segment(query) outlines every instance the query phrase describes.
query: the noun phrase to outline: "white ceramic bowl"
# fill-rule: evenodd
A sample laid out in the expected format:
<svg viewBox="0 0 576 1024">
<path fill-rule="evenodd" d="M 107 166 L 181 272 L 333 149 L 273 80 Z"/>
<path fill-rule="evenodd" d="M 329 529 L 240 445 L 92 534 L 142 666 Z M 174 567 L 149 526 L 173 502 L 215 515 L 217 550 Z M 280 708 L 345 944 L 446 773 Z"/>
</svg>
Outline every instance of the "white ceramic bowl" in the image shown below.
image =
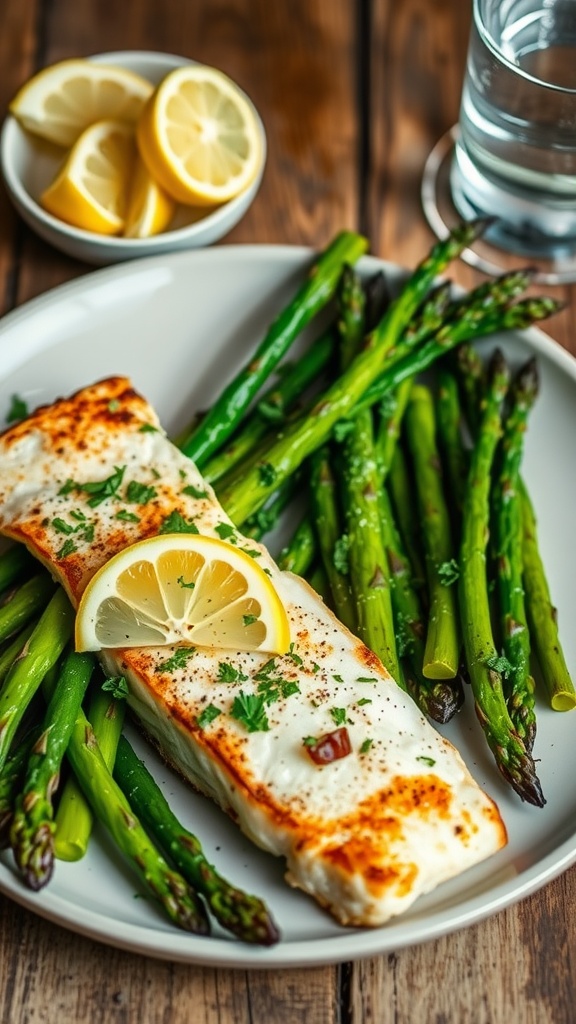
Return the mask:
<svg viewBox="0 0 576 1024">
<path fill-rule="evenodd" d="M 234 227 L 252 203 L 260 185 L 266 157 L 266 139 L 264 125 L 251 102 L 261 132 L 263 157 L 261 171 L 249 187 L 229 202 L 207 213 L 191 207 L 179 205 L 169 230 L 148 239 L 132 239 L 106 236 L 74 228 L 49 214 L 39 205 L 38 197 L 55 175 L 63 159 L 62 149 L 38 139 L 25 131 L 10 114 L 6 117 L 0 138 L 0 167 L 8 193 L 15 207 L 27 224 L 43 239 L 72 257 L 97 265 L 102 265 L 165 252 L 206 246 L 220 239 Z M 124 67 L 140 74 L 156 85 L 174 68 L 191 62 L 179 56 L 155 52 L 123 51 L 90 56 L 90 60 Z"/>
</svg>

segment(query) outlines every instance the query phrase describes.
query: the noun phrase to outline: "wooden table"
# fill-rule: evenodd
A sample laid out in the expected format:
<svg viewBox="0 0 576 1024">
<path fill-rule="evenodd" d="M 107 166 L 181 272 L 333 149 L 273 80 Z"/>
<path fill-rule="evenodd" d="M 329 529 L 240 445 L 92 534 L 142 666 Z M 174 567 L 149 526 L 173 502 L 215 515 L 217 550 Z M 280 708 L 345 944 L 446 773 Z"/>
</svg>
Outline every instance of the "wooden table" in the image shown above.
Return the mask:
<svg viewBox="0 0 576 1024">
<path fill-rule="evenodd" d="M 225 70 L 255 99 L 268 129 L 269 158 L 263 186 L 253 209 L 225 241 L 323 245 L 340 227 L 357 227 L 370 237 L 373 253 L 409 266 L 424 253 L 432 239 L 419 204 L 419 182 L 428 150 L 457 117 L 470 13 L 464 0 L 258 0 L 59 0 L 0 0 L 0 111 L 23 81 L 39 67 L 67 57 L 117 49 L 155 49 L 187 55 Z M 576 866 L 536 895 L 485 922 L 425 945 L 366 961 L 316 969 L 263 972 L 225 971 L 156 961 L 109 948 L 65 931 L 0 898 L 0 1020 L 6 1024 L 30 1022 L 138 1022 L 142 1024 L 296 1024 L 403 1024 L 570 1024 L 575 1021 Z M 0 307 L 3 312 L 91 268 L 59 255 L 32 235 L 14 215 L 3 192 L 0 196 Z M 546 327 L 553 337 L 576 353 L 574 318 L 576 291 L 558 290 L 570 305 Z M 454 274 L 465 285 L 478 279 L 474 272 L 460 264 Z"/>
</svg>

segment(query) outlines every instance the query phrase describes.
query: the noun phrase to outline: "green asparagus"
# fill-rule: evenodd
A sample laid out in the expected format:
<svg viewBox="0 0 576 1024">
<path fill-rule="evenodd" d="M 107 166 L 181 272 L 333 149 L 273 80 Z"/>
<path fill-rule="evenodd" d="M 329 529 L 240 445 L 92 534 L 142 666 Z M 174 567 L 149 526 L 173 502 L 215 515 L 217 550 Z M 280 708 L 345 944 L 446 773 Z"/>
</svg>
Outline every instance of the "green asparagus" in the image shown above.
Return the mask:
<svg viewBox="0 0 576 1024">
<path fill-rule="evenodd" d="M 244 473 L 242 479 L 218 491 L 220 500 L 234 522 L 241 523 L 267 500 L 269 496 L 313 451 L 327 440 L 337 422 L 344 417 L 356 414 L 356 406 L 369 387 L 381 376 L 386 354 L 395 346 L 437 276 L 483 229 L 485 221 L 459 226 L 447 239 L 434 246 L 430 254 L 416 269 L 386 312 L 378 325 L 368 337 L 362 351 L 357 354 L 348 368 L 327 390 L 310 412 L 291 423 L 277 436 L 260 459 Z M 445 348 L 438 344 L 432 358 L 436 358 Z"/>
<path fill-rule="evenodd" d="M 433 397 L 429 388 L 421 384 L 413 386 L 406 414 L 406 433 L 414 471 L 413 476 L 417 493 L 428 590 L 428 620 L 423 669 L 424 676 L 434 679 L 453 679 L 457 676 L 460 659 L 460 642 L 456 590 L 453 584 L 445 579 L 445 567 L 455 560 L 450 516 L 446 501 L 436 438 L 436 428 Z"/>
<path fill-rule="evenodd" d="M 501 433 L 501 408 L 509 383 L 508 368 L 498 352 L 492 359 L 480 430 L 472 452 L 463 512 L 459 589 L 461 618 L 467 666 L 473 691 L 477 716 L 501 774 L 524 800 L 537 806 L 543 806 L 545 802 L 531 755 L 516 732 L 507 710 L 502 684 L 502 676 L 498 669 L 500 662 L 493 636 L 487 580 L 486 559 L 489 513 L 490 476 L 495 452 Z"/>
<path fill-rule="evenodd" d="M 31 700 L 49 669 L 56 663 L 72 634 L 74 618 L 72 606 L 63 590 L 58 588 L 40 618 L 28 641 L 22 654 L 14 663 L 8 674 L 0 694 L 0 772 L 6 759 L 17 728 Z"/>
<path fill-rule="evenodd" d="M 520 466 L 522 458 L 524 436 L 529 412 L 537 396 L 538 380 L 536 360 L 532 357 L 516 375 L 509 393 L 511 406 L 504 422 L 503 435 L 500 446 L 501 460 L 498 477 L 492 494 L 494 530 L 494 543 L 499 616 L 502 632 L 502 650 L 508 664 L 504 680 L 504 687 L 508 711 L 515 729 L 530 751 L 533 746 L 536 730 L 534 682 L 530 668 L 530 636 L 527 623 L 522 572 L 522 497 L 520 489 Z"/>
<path fill-rule="evenodd" d="M 70 775 L 63 790 L 56 814 L 56 827 L 54 851 L 56 858 L 68 861 L 80 860 L 86 853 L 92 831 L 93 817 L 91 809 L 74 775 Z M 107 768 L 112 771 L 125 715 L 125 701 L 117 698 L 103 687 L 107 684 L 101 680 L 100 685 L 93 686 L 88 708 L 88 718 Z"/>
<path fill-rule="evenodd" d="M 215 917 L 222 926 L 245 942 L 268 946 L 276 943 L 279 938 L 278 930 L 266 906 L 258 897 L 247 894 L 224 879 L 206 859 L 200 841 L 180 823 L 169 806 L 163 794 L 145 765 L 137 756 L 126 737 L 121 736 L 114 768 L 114 776 L 131 805 L 166 856 L 171 859 L 190 885 L 203 896 Z"/>
<path fill-rule="evenodd" d="M 182 446 L 182 450 L 201 468 L 233 433 L 266 379 L 275 368 L 297 336 L 319 311 L 324 308 L 333 296 L 344 264 L 354 264 L 367 249 L 367 240 L 354 232 L 341 232 L 315 262 L 306 279 L 294 298 L 275 321 L 249 361 L 220 395 L 209 411 Z"/>
<path fill-rule="evenodd" d="M 33 747 L 28 763 L 24 783 L 16 801 L 10 833 L 10 839 L 15 859 L 27 885 L 37 891 L 49 882 L 53 872 L 55 827 L 52 797 L 58 786 L 61 764 L 94 667 L 93 656 L 72 652 L 66 657 L 50 694 L 39 738 Z"/>
</svg>

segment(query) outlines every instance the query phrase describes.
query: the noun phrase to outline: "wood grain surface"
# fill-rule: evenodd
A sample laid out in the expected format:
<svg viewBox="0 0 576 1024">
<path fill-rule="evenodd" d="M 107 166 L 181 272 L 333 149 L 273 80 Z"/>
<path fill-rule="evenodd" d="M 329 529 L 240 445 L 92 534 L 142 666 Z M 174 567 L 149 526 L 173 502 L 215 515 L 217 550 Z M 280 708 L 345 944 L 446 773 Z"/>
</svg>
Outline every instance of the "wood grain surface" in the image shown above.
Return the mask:
<svg viewBox="0 0 576 1024">
<path fill-rule="evenodd" d="M 247 216 L 226 239 L 226 243 L 265 242 L 322 245 L 341 227 L 360 228 L 370 236 L 373 253 L 409 266 L 422 256 L 432 239 L 419 205 L 421 168 L 432 145 L 457 119 L 470 16 L 467 0 L 167 0 L 0 0 L 0 111 L 4 111 L 15 90 L 36 69 L 62 58 L 118 49 L 152 49 L 182 54 L 222 68 L 254 98 L 267 128 L 269 157 L 261 192 Z M 4 1024 L 276 1024 L 572 1024 L 576 1019 L 576 868 L 572 868 L 542 891 L 482 923 L 433 942 L 367 961 L 306 970 L 264 971 L 215 970 L 153 960 L 107 947 L 58 928 L 0 896 L 0 1021 Z M 57 253 L 32 235 L 13 213 L 4 191 L 0 190 L 0 312 L 92 269 Z M 557 289 L 567 307 L 546 326 L 549 333 L 575 354 L 574 289 Z M 454 275 L 467 286 L 480 277 L 461 263 Z"/>
</svg>

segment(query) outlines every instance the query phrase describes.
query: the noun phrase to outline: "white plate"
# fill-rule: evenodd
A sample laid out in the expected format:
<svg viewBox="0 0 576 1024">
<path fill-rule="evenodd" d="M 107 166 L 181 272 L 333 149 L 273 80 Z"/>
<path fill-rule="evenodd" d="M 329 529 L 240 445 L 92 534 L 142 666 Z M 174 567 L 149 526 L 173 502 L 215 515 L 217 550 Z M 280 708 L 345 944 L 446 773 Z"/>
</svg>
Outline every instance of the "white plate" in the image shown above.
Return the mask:
<svg viewBox="0 0 576 1024">
<path fill-rule="evenodd" d="M 424 897 L 406 915 L 377 930 L 346 930 L 333 923 L 309 898 L 285 886 L 282 864 L 252 847 L 218 809 L 186 788 L 140 743 L 176 812 L 202 839 L 208 858 L 236 883 L 265 897 L 282 931 L 282 942 L 269 950 L 245 946 L 220 932 L 210 939 L 192 937 L 173 928 L 150 900 L 134 898 L 137 883 L 99 832 L 84 861 L 74 864 L 58 863 L 51 884 L 38 895 L 26 890 L 14 872 L 10 853 L 0 856 L 0 890 L 40 915 L 106 943 L 158 957 L 207 964 L 257 968 L 331 963 L 374 955 L 431 939 L 483 919 L 544 885 L 576 860 L 576 792 L 570 781 L 576 776 L 575 715 L 553 713 L 539 700 L 539 733 L 535 750 L 547 804 L 543 811 L 522 804 L 500 779 L 470 707 L 444 730 L 460 749 L 475 777 L 499 803 L 509 832 L 509 845 L 495 857 Z M 127 374 L 157 408 L 168 431 L 182 430 L 195 411 L 210 401 L 237 366 L 241 365 L 292 292 L 312 257 L 306 249 L 262 246 L 232 247 L 157 257 L 95 272 L 34 301 L 6 317 L 0 326 L 0 419 L 5 415 L 14 392 L 26 399 L 31 407 L 111 374 Z M 524 470 L 539 515 L 541 542 L 560 619 L 568 664 L 576 668 L 576 631 L 568 625 L 574 606 L 573 581 L 576 577 L 576 548 L 572 541 L 576 480 L 573 470 L 573 446 L 576 433 L 576 362 L 540 331 L 506 338 L 506 350 L 515 361 L 537 352 L 542 376 L 542 393 L 530 422 Z M 362 264 L 368 273 L 381 267 L 380 262 L 367 258 Z"/>
</svg>

